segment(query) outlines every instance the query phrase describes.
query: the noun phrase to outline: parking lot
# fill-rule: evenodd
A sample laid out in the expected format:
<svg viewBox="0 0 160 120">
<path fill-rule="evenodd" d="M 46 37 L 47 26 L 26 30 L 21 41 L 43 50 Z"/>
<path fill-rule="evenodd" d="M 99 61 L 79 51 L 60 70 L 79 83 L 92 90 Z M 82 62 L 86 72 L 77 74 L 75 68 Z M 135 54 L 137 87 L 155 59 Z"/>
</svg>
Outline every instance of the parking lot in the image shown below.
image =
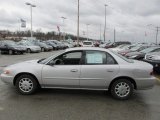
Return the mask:
<svg viewBox="0 0 160 120">
<path fill-rule="evenodd" d="M 145 91 L 135 91 L 131 99 L 126 101 L 119 101 L 114 99 L 110 96 L 108 92 L 102 91 L 96 91 L 74 90 L 70 90 L 48 89 L 41 89 L 34 95 L 25 96 L 17 93 L 14 87 L 6 85 L 0 81 L 0 120 L 129 120 L 127 119 L 134 120 L 159 120 L 160 116 L 160 83 L 158 79 L 156 85 L 153 89 Z M 44 52 L 32 54 L 18 55 L 0 55 L 0 72 L 4 66 L 15 63 L 28 60 L 37 59 L 48 57 L 60 51 L 53 51 L 51 52 Z"/>
</svg>

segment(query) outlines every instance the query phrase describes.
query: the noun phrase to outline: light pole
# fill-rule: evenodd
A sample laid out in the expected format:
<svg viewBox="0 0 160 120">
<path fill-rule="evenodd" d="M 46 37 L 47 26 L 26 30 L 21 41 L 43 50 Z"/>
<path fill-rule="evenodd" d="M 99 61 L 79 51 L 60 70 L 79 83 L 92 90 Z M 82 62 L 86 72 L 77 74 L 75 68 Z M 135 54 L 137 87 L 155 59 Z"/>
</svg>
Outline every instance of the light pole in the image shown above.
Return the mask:
<svg viewBox="0 0 160 120">
<path fill-rule="evenodd" d="M 28 3 L 25 4 L 30 6 L 31 16 L 31 40 L 33 36 L 32 29 L 32 7 L 36 7 L 37 6 L 30 3 L 26 2 Z"/>
<path fill-rule="evenodd" d="M 63 40 L 65 40 L 65 31 L 64 28 L 65 30 L 65 25 L 64 20 L 68 18 L 62 16 L 61 18 L 63 19 Z"/>
<path fill-rule="evenodd" d="M 101 23 L 100 25 L 100 42 L 101 40 Z"/>
<path fill-rule="evenodd" d="M 77 20 L 77 44 L 79 47 L 79 0 L 78 1 L 78 7 Z"/>
<path fill-rule="evenodd" d="M 106 34 L 106 7 L 109 5 L 105 4 L 105 21 L 104 34 L 104 41 L 106 41 L 106 36 L 105 38 Z"/>
<path fill-rule="evenodd" d="M 89 37 L 88 32 L 88 26 L 91 24 L 86 24 L 87 28 L 87 42 L 88 40 L 88 35 Z"/>
<path fill-rule="evenodd" d="M 158 36 L 160 29 L 159 31 L 160 27 L 159 26 L 155 26 L 151 24 L 147 25 L 148 26 L 152 26 L 156 28 L 156 46 L 157 44 L 158 40 Z"/>
<path fill-rule="evenodd" d="M 116 29 L 114 27 L 114 44 L 116 40 Z"/>
</svg>

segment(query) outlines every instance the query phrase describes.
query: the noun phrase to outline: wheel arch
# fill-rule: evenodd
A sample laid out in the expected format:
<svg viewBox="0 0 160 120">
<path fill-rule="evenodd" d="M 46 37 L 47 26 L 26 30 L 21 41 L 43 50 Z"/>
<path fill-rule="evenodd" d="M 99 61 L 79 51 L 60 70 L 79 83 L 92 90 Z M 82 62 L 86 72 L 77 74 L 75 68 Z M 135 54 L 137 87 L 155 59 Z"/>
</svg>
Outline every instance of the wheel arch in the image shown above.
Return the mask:
<svg viewBox="0 0 160 120">
<path fill-rule="evenodd" d="M 13 84 L 15 86 L 17 78 L 22 75 L 29 75 L 33 77 L 36 81 L 37 82 L 39 87 L 41 87 L 38 80 L 36 76 L 31 73 L 25 72 L 21 72 L 23 73 L 19 73 L 14 77 Z"/>
<path fill-rule="evenodd" d="M 108 89 L 110 90 L 110 89 L 114 82 L 120 79 L 126 79 L 130 81 L 134 86 L 134 89 L 137 89 L 137 85 L 134 79 L 130 77 L 126 76 L 119 76 L 121 77 L 117 77 L 112 80 L 110 84 Z"/>
</svg>

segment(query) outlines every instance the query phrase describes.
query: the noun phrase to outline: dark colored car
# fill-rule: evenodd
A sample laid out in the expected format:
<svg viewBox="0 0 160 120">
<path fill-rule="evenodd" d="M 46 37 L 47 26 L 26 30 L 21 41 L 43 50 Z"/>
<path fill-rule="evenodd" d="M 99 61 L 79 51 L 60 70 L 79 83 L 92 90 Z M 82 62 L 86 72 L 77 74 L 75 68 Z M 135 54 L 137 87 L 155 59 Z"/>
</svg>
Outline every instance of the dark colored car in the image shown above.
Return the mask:
<svg viewBox="0 0 160 120">
<path fill-rule="evenodd" d="M 65 49 L 66 47 L 64 44 L 56 40 L 48 40 L 48 41 L 53 43 L 57 45 L 58 49 Z"/>
<path fill-rule="evenodd" d="M 24 47 L 15 43 L 15 42 L 10 40 L 6 40 L 4 41 L 0 41 L 0 49 L 1 53 L 8 53 L 9 55 L 16 54 L 24 54 L 22 53 L 26 52 L 26 47 Z"/>
<path fill-rule="evenodd" d="M 149 63 L 153 65 L 153 71 L 156 73 L 160 74 L 160 52 L 154 52 L 146 54 L 144 59 L 142 60 Z"/>
<path fill-rule="evenodd" d="M 139 60 L 143 60 L 146 54 L 148 53 L 155 52 L 159 52 L 160 51 L 160 47 L 150 47 L 148 48 L 147 48 L 141 51 L 137 52 L 131 52 L 125 55 L 127 58 Z"/>
<path fill-rule="evenodd" d="M 114 47 L 118 47 L 117 46 L 125 44 L 126 45 L 131 45 L 131 42 L 125 41 L 117 41 L 119 42 L 115 42 L 114 45 L 113 43 Z"/>
<path fill-rule="evenodd" d="M 125 44 L 126 45 L 131 45 L 131 42 L 125 41 L 119 41 L 117 42 L 111 43 L 105 46 L 105 48 L 113 48 L 118 46 L 121 45 Z"/>
<path fill-rule="evenodd" d="M 129 53 L 132 52 L 138 52 L 143 50 L 149 47 L 150 46 L 137 46 L 135 47 L 134 47 L 130 49 L 125 50 L 118 52 L 120 54 L 124 56 Z"/>
<path fill-rule="evenodd" d="M 59 48 L 56 44 L 50 41 L 42 41 L 46 44 L 52 46 L 53 50 L 58 50 Z"/>
</svg>

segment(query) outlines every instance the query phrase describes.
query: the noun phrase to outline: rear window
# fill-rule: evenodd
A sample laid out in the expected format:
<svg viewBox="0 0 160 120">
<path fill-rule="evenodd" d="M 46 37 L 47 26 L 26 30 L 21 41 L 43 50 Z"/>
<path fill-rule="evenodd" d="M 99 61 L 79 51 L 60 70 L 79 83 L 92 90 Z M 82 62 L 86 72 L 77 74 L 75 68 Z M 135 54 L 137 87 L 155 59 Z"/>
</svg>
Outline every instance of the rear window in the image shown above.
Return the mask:
<svg viewBox="0 0 160 120">
<path fill-rule="evenodd" d="M 92 42 L 83 42 L 84 45 L 92 45 Z"/>
<path fill-rule="evenodd" d="M 115 52 L 111 50 L 110 49 L 111 52 L 124 60 L 129 63 L 133 63 L 135 62 L 131 59 L 129 59 Z"/>
</svg>

